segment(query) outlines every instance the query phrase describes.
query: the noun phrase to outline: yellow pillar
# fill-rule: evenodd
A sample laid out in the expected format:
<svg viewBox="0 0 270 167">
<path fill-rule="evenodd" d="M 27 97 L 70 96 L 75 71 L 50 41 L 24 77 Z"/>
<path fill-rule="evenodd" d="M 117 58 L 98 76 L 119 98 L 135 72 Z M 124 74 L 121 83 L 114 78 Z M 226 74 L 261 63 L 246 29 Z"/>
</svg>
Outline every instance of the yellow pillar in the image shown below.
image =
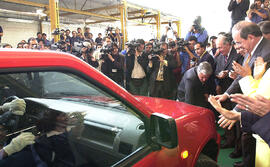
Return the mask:
<svg viewBox="0 0 270 167">
<path fill-rule="evenodd" d="M 177 29 L 178 38 L 179 37 L 181 37 L 181 21 L 179 20 L 180 21 L 176 21 Z"/>
<path fill-rule="evenodd" d="M 59 5 L 59 0 L 49 0 L 50 15 L 51 23 L 51 32 L 54 32 L 57 28 L 59 31 L 59 8 L 58 3 Z M 54 42 L 58 42 L 60 39 L 60 35 L 54 35 Z"/>
<path fill-rule="evenodd" d="M 160 11 L 158 11 L 158 13 L 156 17 L 155 16 L 156 21 L 157 31 L 157 39 L 160 39 L 161 23 L 160 18 Z"/>
<path fill-rule="evenodd" d="M 122 0 L 122 4 L 123 4 L 120 9 L 121 11 L 120 10 L 121 16 L 121 31 L 123 35 L 123 40 L 122 47 L 123 49 L 125 44 L 128 40 L 127 27 L 127 17 L 128 19 L 127 12 L 127 4 L 126 0 Z"/>
</svg>

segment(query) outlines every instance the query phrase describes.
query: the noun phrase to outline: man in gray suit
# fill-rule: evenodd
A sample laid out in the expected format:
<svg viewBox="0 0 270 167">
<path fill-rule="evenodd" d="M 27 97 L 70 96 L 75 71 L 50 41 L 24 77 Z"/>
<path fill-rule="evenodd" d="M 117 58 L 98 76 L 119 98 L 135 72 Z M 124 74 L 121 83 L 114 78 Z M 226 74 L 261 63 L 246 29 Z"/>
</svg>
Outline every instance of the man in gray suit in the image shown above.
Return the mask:
<svg viewBox="0 0 270 167">
<path fill-rule="evenodd" d="M 260 29 L 258 25 L 254 23 L 245 21 L 241 21 L 234 26 L 232 30 L 232 33 L 236 48 L 244 49 L 248 52 L 244 59 L 243 65 L 248 64 L 251 69 L 254 70 L 254 63 L 257 57 L 262 57 L 266 63 L 270 61 L 270 41 L 264 38 Z M 233 166 L 247 166 L 247 167 L 255 165 L 255 140 L 250 133 L 242 133 L 242 145 L 244 145 L 247 147 L 242 147 L 243 151 L 243 164 L 236 164 Z M 229 87 L 224 94 L 216 96 L 216 97 L 220 102 L 224 101 L 229 98 L 229 94 L 241 93 L 241 89 L 239 85 L 239 80 L 242 78 L 239 74 L 238 76 Z M 234 110 L 240 111 L 236 106 Z"/>
</svg>

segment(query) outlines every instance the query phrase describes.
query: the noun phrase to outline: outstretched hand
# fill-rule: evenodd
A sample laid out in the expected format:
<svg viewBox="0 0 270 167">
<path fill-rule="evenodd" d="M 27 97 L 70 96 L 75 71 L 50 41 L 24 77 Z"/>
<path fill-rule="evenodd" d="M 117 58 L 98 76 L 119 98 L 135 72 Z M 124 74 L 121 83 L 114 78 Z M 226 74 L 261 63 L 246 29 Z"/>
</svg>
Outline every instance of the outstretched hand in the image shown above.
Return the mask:
<svg viewBox="0 0 270 167">
<path fill-rule="evenodd" d="M 231 101 L 232 101 L 238 104 L 237 107 L 241 108 L 239 109 L 247 110 L 257 115 L 262 117 L 263 116 L 270 112 L 270 100 L 260 95 L 256 95 L 255 98 L 250 97 L 242 94 L 234 94 L 232 95 L 231 96 Z"/>
<path fill-rule="evenodd" d="M 232 62 L 233 66 L 232 66 L 235 72 L 243 77 L 250 75 L 251 75 L 251 69 L 248 64 L 249 63 L 246 63 L 242 66 L 236 62 L 234 61 Z"/>
<path fill-rule="evenodd" d="M 254 74 L 254 79 L 259 80 L 257 79 L 261 79 L 266 70 L 266 68 L 267 62 L 264 62 L 263 58 L 261 57 L 257 57 L 255 62 L 254 65 L 254 71 L 253 76 Z"/>
<path fill-rule="evenodd" d="M 215 97 L 210 95 L 208 99 L 208 100 L 210 103 L 216 110 L 217 111 L 227 119 L 232 120 L 240 120 L 240 116 L 242 114 L 233 110 L 228 110 L 222 107 L 222 106 L 219 101 L 216 100 Z"/>
</svg>

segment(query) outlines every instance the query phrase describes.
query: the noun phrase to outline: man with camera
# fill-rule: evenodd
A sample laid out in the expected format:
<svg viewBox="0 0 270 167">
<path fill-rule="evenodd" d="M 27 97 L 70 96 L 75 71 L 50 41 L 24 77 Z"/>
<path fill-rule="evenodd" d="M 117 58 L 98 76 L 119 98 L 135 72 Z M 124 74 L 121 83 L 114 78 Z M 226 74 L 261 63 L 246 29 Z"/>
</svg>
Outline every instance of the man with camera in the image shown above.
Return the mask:
<svg viewBox="0 0 270 167">
<path fill-rule="evenodd" d="M 123 72 L 124 62 L 124 58 L 123 56 L 119 54 L 118 47 L 116 43 L 111 44 L 113 45 L 107 45 L 105 49 L 102 50 L 103 54 L 102 53 L 101 59 L 103 59 L 103 62 L 101 66 L 101 72 L 103 73 L 114 81 L 118 84 L 122 86 L 123 86 L 124 82 L 123 81 L 124 76 L 123 78 L 124 73 Z"/>
<path fill-rule="evenodd" d="M 190 36 L 188 40 L 188 42 L 181 42 L 183 43 L 178 46 L 178 47 L 182 47 L 183 48 L 180 52 L 180 60 L 182 64 L 181 69 L 181 73 L 182 75 L 191 67 L 191 63 L 190 65 L 192 59 L 196 59 L 197 57 L 196 53 L 195 52 L 194 47 L 197 42 L 197 38 L 194 36 Z"/>
<path fill-rule="evenodd" d="M 148 59 L 147 55 L 143 53 L 145 44 L 145 42 L 143 39 L 139 39 L 134 43 L 129 44 L 129 50 L 126 56 L 126 78 L 127 88 L 129 92 L 135 95 L 140 95 L 147 96 L 148 94 L 148 90 L 147 71 Z"/>
<path fill-rule="evenodd" d="M 268 11 L 261 7 L 262 3 L 262 0 L 254 0 L 254 5 L 253 3 L 250 7 L 250 9 L 248 13 L 248 17 L 250 20 L 251 21 L 257 24 L 262 21 L 268 17 Z"/>
<path fill-rule="evenodd" d="M 240 21 L 245 20 L 246 15 L 247 16 L 246 12 L 248 11 L 250 2 L 249 0 L 231 0 L 229 4 L 228 9 L 228 10 L 233 13 L 231 13 L 231 20 L 232 18 L 231 28 L 231 30 L 233 26 Z"/>
<path fill-rule="evenodd" d="M 90 42 L 83 42 L 83 47 L 81 49 L 81 56 L 80 58 L 92 66 L 96 68 L 100 65 L 99 64 L 95 57 L 93 55 L 94 48 L 92 46 Z"/>
<path fill-rule="evenodd" d="M 174 58 L 177 63 L 177 67 L 173 70 L 173 74 L 174 74 L 176 80 L 176 84 L 178 85 L 180 81 L 182 76 L 181 73 L 181 66 L 182 64 L 180 59 L 180 55 L 179 48 L 175 42 L 174 41 L 170 41 L 168 45 L 169 45 L 169 51 L 171 52 L 169 52 Z"/>
<path fill-rule="evenodd" d="M 150 76 L 149 81 L 149 92 L 151 97 L 157 97 L 175 100 L 177 91 L 177 87 L 173 71 L 177 66 L 177 62 L 176 62 L 174 57 L 168 53 L 168 44 L 163 42 L 160 46 L 160 50 L 156 51 L 153 56 L 149 56 L 150 60 L 149 61 L 148 68 Z"/>
<path fill-rule="evenodd" d="M 190 36 L 195 36 L 197 38 L 197 42 L 200 42 L 206 44 L 208 43 L 208 33 L 201 25 L 201 18 L 199 15 L 194 21 L 192 26 L 191 26 L 190 30 L 186 36 L 185 40 L 188 40 Z"/>
</svg>

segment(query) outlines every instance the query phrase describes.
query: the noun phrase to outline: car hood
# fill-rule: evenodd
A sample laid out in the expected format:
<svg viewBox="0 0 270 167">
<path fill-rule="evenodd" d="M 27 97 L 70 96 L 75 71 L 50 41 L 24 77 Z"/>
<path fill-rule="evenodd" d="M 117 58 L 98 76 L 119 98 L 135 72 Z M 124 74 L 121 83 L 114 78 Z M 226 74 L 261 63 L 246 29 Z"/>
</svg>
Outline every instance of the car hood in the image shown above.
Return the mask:
<svg viewBox="0 0 270 167">
<path fill-rule="evenodd" d="M 153 113 L 155 112 L 164 114 L 170 116 L 175 119 L 182 117 L 186 117 L 187 115 L 194 114 L 201 114 L 205 112 L 207 112 L 208 109 L 205 108 L 192 105 L 182 102 L 181 102 L 170 100 L 159 98 L 148 97 L 142 96 L 135 96 L 137 100 L 146 105 L 151 111 Z"/>
</svg>

